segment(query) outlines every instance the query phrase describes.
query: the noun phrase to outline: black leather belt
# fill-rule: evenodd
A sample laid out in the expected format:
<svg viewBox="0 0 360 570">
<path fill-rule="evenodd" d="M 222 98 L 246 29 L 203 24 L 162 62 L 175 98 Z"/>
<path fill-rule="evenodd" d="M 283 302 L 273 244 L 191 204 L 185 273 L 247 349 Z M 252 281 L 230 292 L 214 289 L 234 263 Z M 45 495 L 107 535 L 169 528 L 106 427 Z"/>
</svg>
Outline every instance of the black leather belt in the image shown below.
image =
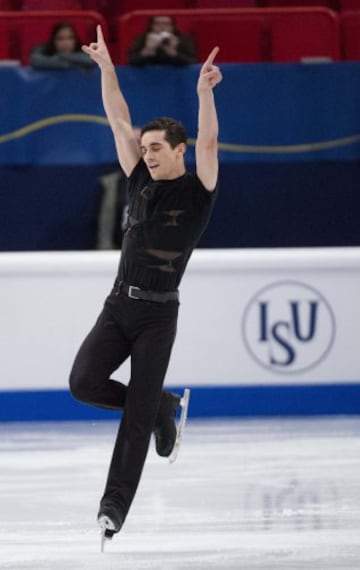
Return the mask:
<svg viewBox="0 0 360 570">
<path fill-rule="evenodd" d="M 161 303 L 165 303 L 169 301 L 177 301 L 179 298 L 179 291 L 164 292 L 160 292 L 145 290 L 143 290 L 138 287 L 128 284 L 124 282 L 115 282 L 115 294 L 123 293 L 132 299 L 136 299 L 155 302 Z"/>
</svg>

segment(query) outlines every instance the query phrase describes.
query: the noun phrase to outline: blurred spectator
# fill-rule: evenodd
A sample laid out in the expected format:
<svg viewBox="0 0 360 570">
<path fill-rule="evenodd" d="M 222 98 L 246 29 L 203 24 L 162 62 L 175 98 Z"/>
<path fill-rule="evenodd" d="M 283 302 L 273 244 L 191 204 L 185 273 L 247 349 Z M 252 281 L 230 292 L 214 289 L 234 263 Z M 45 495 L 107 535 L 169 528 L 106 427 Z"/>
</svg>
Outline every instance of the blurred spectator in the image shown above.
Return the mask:
<svg viewBox="0 0 360 570">
<path fill-rule="evenodd" d="M 123 235 L 128 226 L 128 179 L 118 165 L 115 170 L 100 177 L 98 181 L 101 192 L 101 199 L 99 213 L 97 223 L 97 238 L 96 249 L 120 249 L 122 245 Z M 139 145 L 140 145 L 141 128 L 134 126 L 133 130 Z"/>
<path fill-rule="evenodd" d="M 136 38 L 128 53 L 128 63 L 131 65 L 140 66 L 152 64 L 171 65 L 178 66 L 196 63 L 197 59 L 193 42 L 190 36 L 182 33 L 177 29 L 175 19 L 168 16 L 153 16 L 150 20 L 147 31 Z"/>
<path fill-rule="evenodd" d="M 123 234 L 127 226 L 128 199 L 127 186 L 127 179 L 121 168 L 115 171 L 104 175 L 99 178 L 99 183 L 101 190 L 101 201 L 98 219 L 96 249 L 120 249 L 122 244 Z"/>
<path fill-rule="evenodd" d="M 71 68 L 90 69 L 95 65 L 87 54 L 81 50 L 81 43 L 75 29 L 71 24 L 64 22 L 60 22 L 53 27 L 49 41 L 44 44 L 39 45 L 34 48 L 31 53 L 30 62 L 33 67 L 41 69 L 67 69 Z"/>
</svg>

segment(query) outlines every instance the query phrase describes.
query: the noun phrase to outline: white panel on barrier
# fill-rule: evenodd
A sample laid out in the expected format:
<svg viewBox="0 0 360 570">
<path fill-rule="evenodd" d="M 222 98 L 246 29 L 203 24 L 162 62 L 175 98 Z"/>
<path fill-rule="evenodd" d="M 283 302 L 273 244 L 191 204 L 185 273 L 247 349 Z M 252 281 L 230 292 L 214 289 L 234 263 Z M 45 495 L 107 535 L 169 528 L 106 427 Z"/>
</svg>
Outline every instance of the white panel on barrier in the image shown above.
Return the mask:
<svg viewBox="0 0 360 570">
<path fill-rule="evenodd" d="M 167 376 L 167 385 L 258 385 L 360 382 L 360 366 L 356 329 L 360 319 L 360 248 L 330 248 L 324 249 L 248 250 L 195 250 L 181 287 L 181 303 L 178 334 Z M 4 253 L 0 255 L 0 390 L 65 388 L 74 356 L 82 340 L 94 322 L 115 278 L 119 254 L 114 252 Z M 127 381 L 129 375 L 129 367 L 127 363 L 113 377 Z"/>
</svg>

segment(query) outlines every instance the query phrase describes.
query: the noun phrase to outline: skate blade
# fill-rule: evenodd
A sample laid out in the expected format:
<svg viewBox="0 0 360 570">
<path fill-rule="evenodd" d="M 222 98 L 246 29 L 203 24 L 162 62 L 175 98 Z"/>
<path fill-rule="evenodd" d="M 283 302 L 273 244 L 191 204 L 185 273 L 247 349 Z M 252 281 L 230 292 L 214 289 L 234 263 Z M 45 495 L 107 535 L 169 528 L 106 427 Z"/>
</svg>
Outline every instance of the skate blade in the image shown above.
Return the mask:
<svg viewBox="0 0 360 570">
<path fill-rule="evenodd" d="M 115 526 L 113 522 L 110 518 L 105 515 L 101 515 L 98 520 L 98 523 L 100 527 L 101 531 L 101 552 L 103 553 L 105 550 L 105 546 L 106 542 L 111 540 L 112 539 L 112 535 L 110 536 L 106 536 L 106 531 L 113 531 L 115 530 Z"/>
<path fill-rule="evenodd" d="M 173 450 L 169 457 L 169 462 L 172 463 L 176 461 L 179 451 L 182 440 L 182 438 L 187 419 L 189 403 L 190 399 L 190 389 L 186 388 L 184 392 L 183 396 L 180 401 L 181 413 L 179 422 L 177 430 L 177 435 Z"/>
</svg>

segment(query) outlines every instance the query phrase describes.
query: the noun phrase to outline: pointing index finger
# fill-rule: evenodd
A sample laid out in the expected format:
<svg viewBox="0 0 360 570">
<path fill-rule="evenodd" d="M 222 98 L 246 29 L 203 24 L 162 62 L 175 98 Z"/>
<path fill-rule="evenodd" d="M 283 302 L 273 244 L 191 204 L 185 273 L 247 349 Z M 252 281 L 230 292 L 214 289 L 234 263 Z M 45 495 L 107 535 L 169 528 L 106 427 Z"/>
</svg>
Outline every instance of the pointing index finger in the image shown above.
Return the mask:
<svg viewBox="0 0 360 570">
<path fill-rule="evenodd" d="M 215 58 L 219 51 L 219 47 L 217 46 L 213 48 L 213 49 L 209 55 L 203 66 L 204 69 L 207 69 L 211 67 L 213 63 Z"/>
<path fill-rule="evenodd" d="M 104 42 L 104 38 L 102 30 L 101 25 L 97 25 L 97 42 Z"/>
</svg>

